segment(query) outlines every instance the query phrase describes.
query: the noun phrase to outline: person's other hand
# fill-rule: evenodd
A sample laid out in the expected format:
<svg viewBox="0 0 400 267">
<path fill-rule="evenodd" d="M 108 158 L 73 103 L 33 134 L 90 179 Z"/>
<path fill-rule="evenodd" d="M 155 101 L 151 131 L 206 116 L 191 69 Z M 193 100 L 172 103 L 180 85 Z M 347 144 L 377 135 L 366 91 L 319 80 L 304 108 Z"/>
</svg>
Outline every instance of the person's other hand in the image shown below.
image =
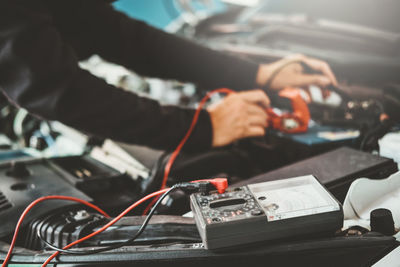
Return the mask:
<svg viewBox="0 0 400 267">
<path fill-rule="evenodd" d="M 263 90 L 254 90 L 250 91 L 235 93 L 229 95 L 220 102 L 207 108 L 211 119 L 213 131 L 213 147 L 225 146 L 239 139 L 250 137 L 263 136 L 265 133 L 265 128 L 268 126 L 267 121 L 268 117 L 265 109 L 270 106 L 270 100 Z"/>
<path fill-rule="evenodd" d="M 316 59 L 307 57 L 303 55 L 294 55 L 270 64 L 261 64 L 257 74 L 257 84 L 262 87 L 267 86 L 267 82 L 270 89 L 275 90 L 279 90 L 288 87 L 301 87 L 299 88 L 307 87 L 314 84 L 322 89 L 324 89 L 331 85 L 335 86 L 339 85 L 330 67 L 326 62 Z M 314 74 L 306 73 L 301 63 L 305 64 L 311 69 L 317 73 Z M 326 91 L 323 92 L 325 96 Z"/>
</svg>

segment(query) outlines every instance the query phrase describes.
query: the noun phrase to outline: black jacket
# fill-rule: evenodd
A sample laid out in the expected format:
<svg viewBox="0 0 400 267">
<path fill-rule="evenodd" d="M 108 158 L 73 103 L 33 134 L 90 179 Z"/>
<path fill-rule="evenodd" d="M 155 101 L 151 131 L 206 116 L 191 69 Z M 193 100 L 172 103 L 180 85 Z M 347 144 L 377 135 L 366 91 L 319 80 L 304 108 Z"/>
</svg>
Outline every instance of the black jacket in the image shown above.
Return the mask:
<svg viewBox="0 0 400 267">
<path fill-rule="evenodd" d="M 99 0 L 0 0 L 0 88 L 10 101 L 41 117 L 52 120 L 58 120 L 73 127 L 92 134 L 124 142 L 141 144 L 157 148 L 170 149 L 176 146 L 189 127 L 194 111 L 172 106 L 161 106 L 158 102 L 115 88 L 104 81 L 79 68 L 78 61 L 94 54 L 133 70 L 142 75 L 193 82 L 208 88 L 229 87 L 235 89 L 251 89 L 254 85 L 258 65 L 202 47 L 184 39 L 163 32 L 114 10 L 110 4 Z M 208 112 L 202 111 L 198 125 L 185 148 L 194 150 L 205 149 L 211 147 L 212 129 Z"/>
</svg>

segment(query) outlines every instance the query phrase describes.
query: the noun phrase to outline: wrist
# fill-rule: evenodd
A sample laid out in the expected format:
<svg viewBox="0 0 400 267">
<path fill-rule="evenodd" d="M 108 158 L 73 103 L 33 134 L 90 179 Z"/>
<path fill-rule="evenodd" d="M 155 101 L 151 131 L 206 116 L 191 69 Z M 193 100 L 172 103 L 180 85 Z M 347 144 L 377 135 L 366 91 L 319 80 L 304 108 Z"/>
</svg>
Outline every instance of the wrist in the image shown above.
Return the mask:
<svg viewBox="0 0 400 267">
<path fill-rule="evenodd" d="M 256 78 L 256 85 L 262 88 L 264 88 L 267 84 L 272 74 L 271 67 L 269 64 L 260 64 L 258 70 Z"/>
<path fill-rule="evenodd" d="M 217 121 L 216 117 L 214 113 L 214 107 L 212 106 L 206 109 L 209 115 L 211 124 L 211 145 L 212 147 L 216 147 L 217 146 L 219 141 L 216 135 L 217 135 Z"/>
<path fill-rule="evenodd" d="M 227 134 L 222 131 L 222 134 L 221 132 L 222 128 L 221 130 L 220 124 L 221 126 L 221 120 L 225 119 L 223 118 L 222 118 L 217 110 L 217 106 L 212 106 L 207 108 L 207 112 L 209 113 L 211 124 L 212 137 L 211 146 L 214 147 L 218 147 L 226 145 L 230 141 L 226 140 Z"/>
</svg>

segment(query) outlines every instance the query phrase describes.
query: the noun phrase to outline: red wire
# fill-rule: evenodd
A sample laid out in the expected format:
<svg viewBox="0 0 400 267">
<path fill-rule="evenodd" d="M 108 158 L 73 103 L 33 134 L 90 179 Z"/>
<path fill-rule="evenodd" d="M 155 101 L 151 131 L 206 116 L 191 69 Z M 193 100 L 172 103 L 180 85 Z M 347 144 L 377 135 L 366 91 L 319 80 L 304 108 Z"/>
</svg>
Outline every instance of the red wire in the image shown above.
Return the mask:
<svg viewBox="0 0 400 267">
<path fill-rule="evenodd" d="M 145 215 L 151 208 L 157 200 L 159 196 L 167 191 L 169 189 L 165 189 L 169 174 L 172 166 L 184 145 L 192 133 L 197 123 L 200 113 L 204 106 L 211 96 L 217 93 L 224 93 L 229 94 L 235 91 L 226 88 L 222 88 L 211 91 L 202 99 L 197 108 L 189 129 L 186 134 L 172 154 L 165 167 L 161 188 L 160 190 L 144 197 L 133 204 L 111 221 L 98 230 L 82 238 L 71 243 L 62 249 L 68 249 L 75 245 L 80 243 L 104 231 L 118 221 L 133 209 L 144 202 L 155 197 L 151 203 L 146 208 L 143 214 Z M 23 221 L 30 210 L 37 204 L 45 200 L 56 199 L 75 201 L 86 205 L 94 209 L 108 218 L 110 216 L 98 207 L 90 203 L 83 200 L 72 197 L 64 196 L 46 196 L 38 199 L 33 202 L 27 207 L 19 218 L 9 250 L 5 259 L 1 267 L 6 267 L 16 243 L 17 236 Z M 43 267 L 47 266 L 49 262 L 57 256 L 61 252 L 57 251 L 46 260 L 42 266 Z"/>
<path fill-rule="evenodd" d="M 19 231 L 23 221 L 29 212 L 34 206 L 43 201 L 48 200 L 56 200 L 54 199 L 62 200 L 66 200 L 78 202 L 85 205 L 90 207 L 97 211 L 103 215 L 108 218 L 110 217 L 108 214 L 98 207 L 86 201 L 77 198 L 66 196 L 59 196 L 55 195 L 57 196 L 47 196 L 39 198 L 32 202 L 24 211 L 21 215 L 16 226 L 13 238 L 11 243 L 6 257 L 3 263 L 2 262 L 2 267 L 5 267 L 10 259 L 14 248 Z"/>
<path fill-rule="evenodd" d="M 156 196 L 163 194 L 169 190 L 170 189 L 166 188 L 155 192 L 144 197 L 133 204 L 116 217 L 108 223 L 98 230 L 82 238 L 71 243 L 64 247 L 62 248 L 65 250 L 70 248 L 75 245 L 85 241 L 98 234 L 104 231 L 108 228 L 114 224 L 127 214 L 133 209 L 144 202 Z M 46 267 L 50 261 L 60 254 L 60 253 L 61 252 L 57 251 L 51 255 L 43 264 L 42 267 Z"/>
<path fill-rule="evenodd" d="M 197 123 L 200 113 L 204 106 L 211 96 L 217 93 L 223 93 L 228 94 L 236 92 L 226 88 L 221 88 L 219 89 L 213 90 L 207 93 L 207 95 L 203 97 L 197 108 L 189 129 L 184 137 L 176 148 L 171 155 L 166 165 L 164 170 L 164 174 L 160 190 L 161 189 L 165 188 L 168 178 L 170 172 L 173 164 L 180 152 L 184 145 L 187 141 L 192 133 Z M 157 200 L 159 198 L 154 198 L 151 202 L 146 208 L 143 213 L 143 215 L 146 215 Z"/>
</svg>

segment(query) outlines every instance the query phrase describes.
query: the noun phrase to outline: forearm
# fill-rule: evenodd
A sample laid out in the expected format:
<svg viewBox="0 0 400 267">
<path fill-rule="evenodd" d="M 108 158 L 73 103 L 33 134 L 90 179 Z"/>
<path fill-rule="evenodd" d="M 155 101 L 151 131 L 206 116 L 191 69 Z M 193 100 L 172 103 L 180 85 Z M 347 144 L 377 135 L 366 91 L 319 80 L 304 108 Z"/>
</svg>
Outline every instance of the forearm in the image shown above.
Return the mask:
<svg viewBox="0 0 400 267">
<path fill-rule="evenodd" d="M 77 129 L 102 137 L 128 143 L 138 144 L 160 149 L 173 150 L 188 130 L 195 110 L 181 108 L 173 106 L 162 106 L 156 101 L 127 92 L 106 84 L 101 80 L 86 73 L 82 73 L 77 81 L 68 90 L 59 103 L 57 113 L 57 119 Z M 212 141 L 212 128 L 208 113 L 204 110 L 201 114 L 197 125 L 191 137 L 183 149 L 187 151 L 198 151 L 210 149 Z M 87 88 L 96 88 L 91 90 Z"/>
<path fill-rule="evenodd" d="M 189 127 L 194 111 L 175 107 L 162 107 L 155 101 L 141 97 L 114 87 L 78 67 L 77 59 L 72 49 L 63 40 L 57 31 L 49 22 L 45 13 L 33 17 L 30 10 L 21 5 L 15 7 L 11 0 L 11 4 L 0 11 L 0 16 L 5 23 L 0 23 L 0 87 L 11 101 L 33 113 L 49 120 L 58 120 L 66 124 L 94 135 L 125 142 L 134 143 L 165 149 L 171 149 L 175 147 L 186 132 Z M 210 119 L 207 112 L 202 111 L 198 125 L 185 149 L 208 149 L 211 145 L 212 132 Z M 8 18 L 6 14 L 13 14 Z"/>
<path fill-rule="evenodd" d="M 127 56 L 127 60 L 126 65 L 146 76 L 155 76 L 161 78 L 192 82 L 209 89 L 213 89 L 221 87 L 226 87 L 237 90 L 253 89 L 256 84 L 256 75 L 259 65 L 197 44 L 193 42 L 174 35 L 172 35 L 142 24 L 143 30 L 147 32 L 146 37 L 143 41 L 143 47 L 137 49 L 144 52 L 143 64 L 133 56 Z M 127 21 L 126 24 L 132 24 L 132 21 Z"/>
<path fill-rule="evenodd" d="M 156 29 L 140 21 L 135 20 L 115 10 L 109 5 L 97 2 L 91 6 L 77 11 L 78 13 L 72 17 L 82 17 L 82 23 L 76 24 L 76 28 L 68 30 L 75 32 L 83 32 L 87 34 L 77 34 L 75 38 L 80 38 L 81 43 L 90 44 L 90 48 L 86 47 L 82 50 L 91 49 L 92 53 L 98 54 L 107 60 L 120 64 L 137 72 L 142 75 L 176 80 L 193 82 L 207 88 L 228 87 L 239 90 L 255 88 L 258 64 L 229 55 L 201 46 L 183 38 Z M 71 20 L 70 16 L 66 16 L 64 20 Z"/>
</svg>

